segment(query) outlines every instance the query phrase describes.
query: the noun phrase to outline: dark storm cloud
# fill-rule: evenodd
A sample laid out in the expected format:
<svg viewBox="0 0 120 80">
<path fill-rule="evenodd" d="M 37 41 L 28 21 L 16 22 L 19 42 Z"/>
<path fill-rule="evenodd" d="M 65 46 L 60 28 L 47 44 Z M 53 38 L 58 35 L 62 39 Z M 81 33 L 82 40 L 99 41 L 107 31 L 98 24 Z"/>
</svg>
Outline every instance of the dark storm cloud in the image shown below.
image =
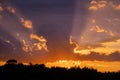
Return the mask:
<svg viewBox="0 0 120 80">
<path fill-rule="evenodd" d="M 79 60 L 92 60 L 105 61 L 120 61 L 120 52 L 116 51 L 117 52 L 114 52 L 108 55 L 98 53 L 94 52 L 90 52 L 92 53 L 87 55 L 82 55 L 76 54 L 76 59 Z"/>
</svg>

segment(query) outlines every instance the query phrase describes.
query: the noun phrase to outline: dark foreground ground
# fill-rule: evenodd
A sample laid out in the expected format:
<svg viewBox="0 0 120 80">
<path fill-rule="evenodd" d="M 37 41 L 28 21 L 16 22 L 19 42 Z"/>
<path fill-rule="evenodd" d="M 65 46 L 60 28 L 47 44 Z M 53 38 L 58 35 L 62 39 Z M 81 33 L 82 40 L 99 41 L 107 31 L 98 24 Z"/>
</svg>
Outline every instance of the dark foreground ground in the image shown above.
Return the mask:
<svg viewBox="0 0 120 80">
<path fill-rule="evenodd" d="M 22 63 L 20 64 L 15 64 L 11 63 L 13 64 L 6 64 L 2 66 L 0 66 L 0 80 L 120 80 L 120 71 L 118 72 L 104 72 L 106 73 L 97 72 L 97 70 L 93 69 L 85 68 L 87 67 L 80 69 L 82 68 L 77 68 L 77 67 L 69 69 L 56 67 L 48 68 L 43 65 L 44 64 L 38 65 L 39 64 L 34 65 L 30 64 L 31 65 L 23 65 Z"/>
</svg>

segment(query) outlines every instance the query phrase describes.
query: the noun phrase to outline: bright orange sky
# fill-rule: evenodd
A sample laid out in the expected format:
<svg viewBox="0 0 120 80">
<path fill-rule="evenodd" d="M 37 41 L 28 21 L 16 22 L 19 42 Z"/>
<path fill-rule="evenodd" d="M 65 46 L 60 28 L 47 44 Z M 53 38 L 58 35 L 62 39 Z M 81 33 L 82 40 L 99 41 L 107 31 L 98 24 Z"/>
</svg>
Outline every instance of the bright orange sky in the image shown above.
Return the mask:
<svg viewBox="0 0 120 80">
<path fill-rule="evenodd" d="M 47 67 L 52 66 L 58 66 L 65 67 L 78 66 L 82 67 L 86 66 L 96 68 L 100 71 L 115 71 L 120 70 L 119 65 L 120 67 L 120 34 L 119 36 L 120 30 L 120 1 L 116 0 L 58 0 L 60 1 L 52 0 L 41 0 L 25 0 L 16 1 L 8 0 L 2 1 L 0 1 L 0 64 L 4 64 L 5 61 L 9 59 L 16 59 L 21 62 L 30 63 L 28 62 L 37 63 L 45 63 Z"/>
</svg>

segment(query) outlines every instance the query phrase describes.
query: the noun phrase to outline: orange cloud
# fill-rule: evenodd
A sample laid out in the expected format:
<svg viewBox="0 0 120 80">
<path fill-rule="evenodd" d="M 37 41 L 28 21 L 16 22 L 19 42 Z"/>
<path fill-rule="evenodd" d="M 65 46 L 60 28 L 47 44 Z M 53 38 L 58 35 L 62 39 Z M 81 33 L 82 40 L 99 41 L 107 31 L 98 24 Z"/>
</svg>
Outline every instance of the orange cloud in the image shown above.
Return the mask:
<svg viewBox="0 0 120 80">
<path fill-rule="evenodd" d="M 93 0 L 89 3 L 92 5 L 94 5 L 98 3 L 94 0 Z"/>
<path fill-rule="evenodd" d="M 115 7 L 115 10 L 120 10 L 120 3 L 119 5 Z"/>
<path fill-rule="evenodd" d="M 34 46 L 36 46 L 38 50 L 41 50 L 42 48 L 47 51 L 48 51 L 46 43 L 47 43 L 47 40 L 42 36 L 38 36 L 35 34 L 31 34 L 30 37 L 32 40 L 38 40 L 38 42 L 34 43 Z"/>
<path fill-rule="evenodd" d="M 22 49 L 24 50 L 22 51 L 29 52 L 30 52 L 31 55 L 32 49 L 31 45 L 30 47 L 29 44 L 23 39 L 22 41 L 23 45 Z"/>
<path fill-rule="evenodd" d="M 96 5 L 100 8 L 104 8 L 106 6 L 107 2 L 108 1 L 98 1 L 100 2 Z"/>
<path fill-rule="evenodd" d="M 96 21 L 95 19 L 92 19 L 92 20 L 93 25 Z"/>
<path fill-rule="evenodd" d="M 81 46 L 80 48 L 79 44 L 77 44 L 75 41 L 74 42 L 72 36 L 70 36 L 70 38 L 69 38 L 69 43 L 70 43 L 70 45 L 75 45 L 75 48 L 73 50 L 74 53 L 79 53 L 83 55 L 87 55 L 90 54 L 89 50 L 88 50 L 87 49 L 85 50 L 85 49 L 82 49 L 82 47 L 84 47 L 84 46 Z M 88 48 L 91 48 L 88 46 Z M 81 49 L 80 49 L 81 48 Z"/>
<path fill-rule="evenodd" d="M 94 31 L 99 33 L 103 33 L 103 32 L 108 34 L 109 35 L 113 37 L 114 36 L 116 35 L 110 30 L 106 30 L 102 28 L 101 28 L 97 25 L 96 25 L 96 19 L 95 21 L 95 19 L 91 19 L 93 20 L 91 21 L 94 26 L 95 24 L 96 26 L 91 27 L 90 30 L 90 31 Z M 117 18 L 116 20 L 118 20 Z M 108 18 L 108 20 L 109 20 L 109 19 Z"/>
<path fill-rule="evenodd" d="M 62 67 L 69 68 L 78 66 L 79 68 L 81 65 L 81 61 L 68 60 L 57 60 L 59 61 L 51 62 L 47 62 L 45 65 L 48 67 L 54 67 L 52 66 L 57 67 Z"/>
<path fill-rule="evenodd" d="M 28 53 L 32 54 L 33 51 L 39 51 L 43 49 L 46 51 L 48 51 L 46 43 L 47 43 L 47 40 L 42 36 L 38 36 L 35 34 L 30 34 L 31 43 L 27 43 L 29 42 L 23 39 L 22 40 L 23 48 L 22 46 L 23 51 L 24 51 Z"/>
<path fill-rule="evenodd" d="M 108 32 L 110 36 L 115 36 L 115 34 L 111 31 Z"/>
<path fill-rule="evenodd" d="M 104 8 L 107 4 L 107 1 L 100 1 L 98 2 L 94 0 L 92 0 L 90 3 L 90 5 L 88 9 L 92 11 L 96 11 L 100 9 L 100 8 Z"/>
<path fill-rule="evenodd" d="M 89 47 L 87 48 L 80 49 L 80 45 L 75 43 L 74 41 L 75 46 L 76 45 L 73 51 L 75 53 L 77 53 L 83 55 L 87 55 L 91 53 L 92 52 L 96 52 L 101 54 L 105 54 L 108 55 L 116 51 L 120 51 L 120 45 L 119 47 L 120 41 L 120 40 L 119 38 L 116 42 L 114 41 L 107 42 L 99 43 L 99 44 L 103 46 L 98 46 L 94 48 L 93 47 L 91 44 L 89 49 Z M 82 47 L 82 46 L 81 45 L 81 47 Z M 83 47 L 84 47 L 84 46 L 83 45 Z"/>
<path fill-rule="evenodd" d="M 93 27 L 89 30 L 91 31 L 95 31 L 99 33 L 106 32 L 104 29 L 99 27 L 100 26 L 97 26 Z"/>
<path fill-rule="evenodd" d="M 24 27 L 29 29 L 34 28 L 32 26 L 32 22 L 29 20 L 25 20 L 24 18 L 20 18 L 21 21 L 24 26 Z"/>
<path fill-rule="evenodd" d="M 98 9 L 99 8 L 95 5 L 93 5 L 88 8 L 88 9 L 92 11 L 97 11 Z"/>
</svg>

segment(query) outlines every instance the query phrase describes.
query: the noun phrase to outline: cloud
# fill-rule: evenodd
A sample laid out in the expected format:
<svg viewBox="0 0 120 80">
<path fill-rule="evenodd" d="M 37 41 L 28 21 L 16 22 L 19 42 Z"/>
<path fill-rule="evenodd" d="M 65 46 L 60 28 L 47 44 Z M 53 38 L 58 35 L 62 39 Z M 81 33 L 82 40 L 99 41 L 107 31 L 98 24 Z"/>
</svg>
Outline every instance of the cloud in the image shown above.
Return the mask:
<svg viewBox="0 0 120 80">
<path fill-rule="evenodd" d="M 103 45 L 102 44 L 94 43 L 96 44 L 92 43 L 87 43 L 86 44 L 84 43 L 77 44 L 79 43 L 75 42 L 73 37 L 71 36 L 70 35 L 69 41 L 70 45 L 74 45 L 73 52 L 77 54 L 86 55 L 90 54 L 91 49 L 94 49 L 98 47 L 103 47 Z"/>
<path fill-rule="evenodd" d="M 42 48 L 47 51 L 48 51 L 46 43 L 47 43 L 47 40 L 42 36 L 38 36 L 35 34 L 31 34 L 30 37 L 32 40 L 37 40 L 39 42 L 35 43 L 34 42 L 34 46 L 36 46 L 38 50 L 42 50 L 40 49 Z"/>
<path fill-rule="evenodd" d="M 97 52 L 101 54 L 105 54 L 108 55 L 116 51 L 120 51 L 120 50 L 119 47 L 120 49 L 119 43 L 120 45 L 120 39 L 118 38 L 119 39 L 114 39 L 117 41 L 112 41 L 114 40 L 103 42 L 105 41 L 101 42 L 103 41 L 99 42 L 91 43 L 84 43 L 82 42 L 78 44 L 77 41 L 76 43 L 72 36 L 71 35 L 69 41 L 70 45 L 75 45 L 74 49 L 73 47 L 73 52 L 77 54 L 86 55 L 88 55 L 92 52 Z"/>
<path fill-rule="evenodd" d="M 110 1 L 105 0 L 95 1 L 97 0 L 92 0 L 90 3 L 90 7 L 89 5 L 88 10 L 92 11 L 96 11 L 101 9 L 104 8 L 108 7 L 112 9 L 113 10 L 120 10 L 120 4 L 117 5 Z"/>
<path fill-rule="evenodd" d="M 105 33 L 112 37 L 117 36 L 113 33 L 114 32 L 110 30 L 106 30 L 102 28 L 97 25 L 92 27 L 91 26 L 90 31 L 93 31 L 99 33 Z M 94 21 L 94 23 L 95 23 L 95 22 Z"/>
<path fill-rule="evenodd" d="M 47 40 L 42 36 L 38 36 L 38 34 L 33 33 L 37 31 L 33 31 L 33 27 L 34 27 L 32 22 L 29 18 L 27 21 L 20 12 L 17 7 L 12 6 L 12 4 L 8 2 L 4 2 L 3 4 L 3 8 L 1 5 L 0 6 L 2 12 L 2 9 L 5 9 L 4 13 L 6 14 L 0 14 L 4 17 L 5 17 L 2 22 L 1 25 L 3 26 L 2 29 L 3 29 L 10 34 L 10 36 L 14 37 L 14 38 L 21 44 L 17 45 L 19 49 L 16 50 L 16 51 L 20 49 L 21 50 L 20 53 L 23 52 L 31 54 L 34 52 L 39 52 L 43 50 L 48 51 L 47 46 Z M 13 45 L 14 41 L 14 40 L 9 39 L 12 37 L 10 37 L 6 39 L 2 39 L 8 44 L 10 44 L 10 46 L 15 47 L 17 46 L 15 44 L 15 46 Z M 2 37 L 6 37 L 4 36 L 3 35 L 7 33 L 3 33 L 2 32 Z M 11 19 L 12 17 L 12 21 Z M 18 44 L 17 42 L 16 44 Z"/>
<path fill-rule="evenodd" d="M 115 10 L 120 10 L 120 3 L 119 5 L 115 7 Z"/>
<path fill-rule="evenodd" d="M 79 60 L 90 60 L 95 61 L 93 60 L 102 61 L 120 61 L 120 52 L 116 51 L 117 52 L 114 52 L 108 55 L 104 54 L 102 54 L 95 52 L 91 52 L 91 53 L 87 55 L 83 55 L 75 54 L 76 55 L 76 59 Z"/>
<path fill-rule="evenodd" d="M 70 36 L 69 41 L 70 45 L 75 45 L 75 48 L 73 50 L 74 53 L 79 53 L 84 55 L 89 54 L 89 50 L 81 50 L 81 47 L 79 46 L 80 45 L 73 41 L 73 40 L 72 36 Z"/>
<path fill-rule="evenodd" d="M 43 36 L 39 36 L 35 34 L 31 33 L 33 34 L 30 34 L 30 39 L 31 39 L 29 44 L 29 41 L 24 40 L 26 39 L 22 39 L 22 41 L 21 41 L 23 45 L 22 47 L 23 51 L 27 52 L 27 53 L 31 54 L 35 51 L 41 51 L 43 49 L 46 51 L 48 51 L 47 47 L 47 43 L 46 45 L 47 41 Z"/>
<path fill-rule="evenodd" d="M 90 7 L 89 5 L 88 10 L 92 11 L 96 11 L 102 8 L 106 7 L 107 3 L 107 1 L 98 1 L 92 0 L 90 3 Z"/>
<path fill-rule="evenodd" d="M 105 29 L 98 27 L 100 26 L 96 26 L 94 27 L 93 27 L 89 30 L 91 31 L 95 31 L 99 33 L 107 32 L 104 30 Z"/>
<path fill-rule="evenodd" d="M 100 1 L 99 0 L 98 5 L 99 8 L 103 8 L 107 5 L 107 1 Z"/>
<path fill-rule="evenodd" d="M 88 8 L 88 9 L 92 11 L 97 11 L 98 9 L 98 7 L 94 5 L 93 7 L 93 5 Z"/>
<path fill-rule="evenodd" d="M 25 20 L 24 18 L 20 18 L 21 22 L 24 26 L 25 28 L 32 29 L 33 28 L 31 20 Z"/>
</svg>

